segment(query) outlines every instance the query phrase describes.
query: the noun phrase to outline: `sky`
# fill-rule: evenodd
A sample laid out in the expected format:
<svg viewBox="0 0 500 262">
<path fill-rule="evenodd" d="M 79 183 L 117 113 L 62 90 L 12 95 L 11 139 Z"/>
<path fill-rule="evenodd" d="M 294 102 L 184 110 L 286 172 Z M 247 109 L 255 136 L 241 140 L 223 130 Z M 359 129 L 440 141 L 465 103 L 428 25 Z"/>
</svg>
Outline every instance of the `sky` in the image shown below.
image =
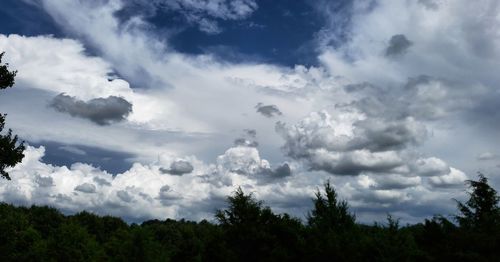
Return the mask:
<svg viewBox="0 0 500 262">
<path fill-rule="evenodd" d="M 312 207 L 313 194 L 328 180 L 332 183 L 341 198 L 347 200 L 360 222 L 383 221 L 388 213 L 406 223 L 418 222 L 437 214 L 450 215 L 456 213 L 456 201 L 467 198 L 465 180 L 476 178 L 477 171 L 484 173 L 495 188 L 500 189 L 500 87 L 500 2 L 493 0 L 319 0 L 315 1 L 217 0 L 3 0 L 0 4 L 0 49 L 11 70 L 18 70 L 15 87 L 0 92 L 0 112 L 8 114 L 6 124 L 28 144 L 23 162 L 8 170 L 12 180 L 0 180 L 0 201 L 19 205 L 50 205 L 70 214 L 86 210 L 102 215 L 119 216 L 132 223 L 152 219 L 213 219 L 214 210 L 226 207 L 225 198 L 240 187 L 279 213 L 283 211 L 303 219 Z"/>
</svg>

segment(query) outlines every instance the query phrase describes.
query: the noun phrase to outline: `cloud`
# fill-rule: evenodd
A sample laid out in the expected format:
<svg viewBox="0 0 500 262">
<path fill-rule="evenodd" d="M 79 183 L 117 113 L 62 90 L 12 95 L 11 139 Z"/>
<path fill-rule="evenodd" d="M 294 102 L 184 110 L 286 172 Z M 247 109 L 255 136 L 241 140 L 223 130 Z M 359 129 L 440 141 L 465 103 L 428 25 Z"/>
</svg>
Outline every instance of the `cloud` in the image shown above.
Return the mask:
<svg viewBox="0 0 500 262">
<path fill-rule="evenodd" d="M 377 205 L 405 214 L 405 218 L 428 216 L 426 212 L 410 215 L 408 210 L 426 207 L 430 209 L 443 207 L 435 205 L 454 205 L 453 201 L 436 201 L 457 197 L 456 191 L 449 191 L 461 183 L 464 175 L 453 169 L 449 175 L 429 182 L 418 177 L 394 174 L 381 176 L 363 175 L 357 177 L 354 181 L 342 176 L 333 177 L 317 173 L 302 172 L 296 164 L 284 163 L 273 169 L 266 160 L 261 159 L 256 147 L 237 147 L 229 149 L 217 159 L 216 165 L 205 164 L 194 159 L 189 160 L 195 168 L 192 172 L 180 176 L 161 172 L 160 168 L 167 162 L 173 162 L 169 156 L 161 156 L 159 161 L 147 164 L 136 163 L 127 171 L 114 175 L 85 164 L 76 163 L 69 168 L 50 165 L 43 163 L 44 149 L 28 146 L 22 163 L 9 170 L 13 181 L 0 184 L 0 200 L 21 205 L 41 204 L 53 206 L 74 213 L 85 210 L 99 214 L 119 216 L 131 222 L 139 222 L 148 219 L 183 218 L 192 219 L 213 218 L 213 211 L 224 206 L 224 198 L 240 186 L 247 192 L 253 192 L 259 199 L 264 200 L 277 212 L 286 212 L 302 217 L 312 206 L 311 199 L 317 187 L 330 178 L 342 198 L 347 199 L 363 221 L 369 212 L 363 210 Z M 440 191 L 431 191 L 435 187 L 440 187 Z M 381 214 L 381 220 L 386 214 Z"/>
<path fill-rule="evenodd" d="M 43 164 L 36 156 L 40 151 L 30 150 L 33 161 L 12 171 L 20 180 L 0 187 L 1 197 L 7 201 L 23 204 L 47 204 L 73 211 L 85 209 L 104 214 L 119 215 L 134 221 L 146 218 L 185 217 L 194 218 L 211 217 L 213 211 L 236 186 L 240 185 L 279 210 L 301 215 L 308 211 L 312 192 L 327 178 L 332 179 L 341 196 L 346 199 L 362 218 L 396 212 L 411 222 L 419 217 L 454 209 L 453 197 L 460 196 L 465 176 L 461 170 L 476 171 L 475 154 L 463 148 L 474 148 L 474 152 L 486 152 L 493 141 L 499 141 L 498 134 L 486 136 L 484 131 L 499 122 L 496 106 L 499 61 L 498 6 L 495 1 L 450 1 L 438 8 L 426 7 L 431 1 L 353 1 L 317 4 L 331 20 L 317 34 L 319 59 L 317 67 L 298 66 L 291 68 L 244 62 L 230 63 L 213 56 L 186 56 L 171 50 L 168 41 L 155 36 L 147 19 L 138 17 L 119 20 L 116 16 L 130 1 L 101 1 L 95 2 L 43 0 L 41 6 L 76 40 L 45 37 L 0 36 L 0 47 L 7 51 L 6 58 L 18 72 L 18 88 L 3 94 L 0 103 L 1 111 L 10 113 L 13 127 L 29 138 L 52 137 L 68 144 L 81 143 L 134 153 L 134 166 L 114 176 L 89 165 L 76 164 L 68 168 Z M 45 109 L 45 102 L 61 92 L 85 101 L 108 96 L 122 97 L 134 105 L 134 109 L 127 118 L 131 125 L 96 126 L 88 121 L 57 116 Z M 189 23 L 198 27 L 204 18 L 209 28 L 221 29 L 219 22 L 224 19 L 228 1 L 214 11 L 199 1 L 182 1 L 177 10 L 195 18 Z M 266 101 L 266 106 L 279 105 L 280 123 L 273 133 L 273 123 L 250 111 L 258 101 Z M 180 176 L 160 172 L 178 159 L 184 159 L 193 165 L 194 171 Z M 234 132 L 250 126 L 259 134 L 259 149 L 249 146 L 257 140 L 250 135 L 234 136 Z M 96 194 L 74 194 L 74 187 L 90 182 L 96 186 Z M 42 187 L 35 175 L 53 178 L 52 186 Z M 204 165 L 194 158 L 182 157 L 194 154 L 208 163 Z M 387 59 L 386 53 L 398 52 L 398 59 Z M 225 150 L 236 136 L 235 147 Z M 156 163 L 158 155 L 169 156 Z M 416 43 L 405 48 L 404 41 Z M 102 57 L 88 56 L 94 52 Z M 188 7 L 191 2 L 200 5 Z M 180 1 L 164 1 L 175 4 Z"/>
<path fill-rule="evenodd" d="M 258 147 L 259 143 L 256 140 L 257 131 L 253 129 L 245 129 L 243 130 L 244 132 L 243 137 L 237 138 L 233 141 L 234 146 L 239 146 L 254 147 Z"/>
<path fill-rule="evenodd" d="M 238 138 L 234 140 L 234 145 L 237 146 L 243 146 L 256 147 L 258 146 L 258 142 L 257 141 L 253 141 L 243 138 Z"/>
<path fill-rule="evenodd" d="M 244 19 L 250 16 L 253 12 L 257 10 L 258 6 L 255 0 L 204 0 L 184 1 L 180 0 L 168 1 L 147 1 L 139 0 L 140 3 L 153 6 L 159 10 L 174 11 L 180 13 L 188 23 L 197 24 L 200 31 L 201 31 L 211 34 L 216 34 L 222 31 L 217 22 L 216 19 L 227 20 L 237 20 Z"/>
<path fill-rule="evenodd" d="M 127 203 L 129 203 L 133 201 L 133 197 L 132 195 L 127 192 L 129 191 L 124 190 L 120 190 L 116 192 L 116 195 L 123 201 Z"/>
<path fill-rule="evenodd" d="M 54 183 L 52 177 L 49 177 L 37 176 L 36 180 L 37 184 L 41 187 L 49 187 L 54 186 Z"/>
<path fill-rule="evenodd" d="M 58 148 L 61 150 L 63 150 L 68 152 L 71 153 L 84 156 L 84 155 L 88 154 L 85 151 L 80 149 L 76 147 L 70 146 L 62 146 Z"/>
<path fill-rule="evenodd" d="M 132 112 L 132 104 L 120 97 L 112 96 L 105 98 L 95 98 L 85 102 L 64 94 L 60 94 L 51 101 L 50 106 L 56 110 L 63 113 L 67 113 L 75 117 L 86 118 L 99 125 L 107 125 L 125 120 L 128 115 Z"/>
<path fill-rule="evenodd" d="M 342 107 L 336 109 L 333 115 L 326 111 L 314 112 L 296 124 L 291 126 L 278 122 L 275 129 L 286 140 L 282 148 L 286 155 L 295 160 L 301 161 L 311 170 L 324 171 L 336 176 L 362 176 L 366 180 L 368 176 L 373 176 L 371 184 L 374 189 L 394 189 L 420 185 L 423 177 L 431 177 L 430 182 L 435 186 L 452 186 L 465 177 L 461 171 L 451 168 L 441 159 L 434 157 L 423 158 L 415 154 L 415 146 L 422 142 L 425 137 L 426 130 L 422 123 L 417 122 L 412 118 L 407 118 L 388 120 L 373 117 L 369 118 L 363 113 L 357 112 L 352 108 L 346 109 Z"/>
<path fill-rule="evenodd" d="M 431 185 L 435 186 L 436 187 L 456 187 L 463 186 L 467 177 L 463 172 L 454 168 L 450 168 L 450 172 L 447 174 L 443 176 L 439 176 L 431 177 L 430 180 Z"/>
<path fill-rule="evenodd" d="M 418 3 L 424 6 L 429 9 L 434 10 L 438 9 L 439 7 L 439 2 L 436 0 L 418 0 Z"/>
<path fill-rule="evenodd" d="M 389 42 L 389 46 L 387 48 L 385 52 L 385 55 L 389 57 L 394 56 L 398 56 L 403 54 L 410 48 L 413 43 L 407 39 L 405 35 L 401 34 L 397 34 L 392 36 Z"/>
<path fill-rule="evenodd" d="M 107 179 L 98 177 L 97 176 L 93 178 L 93 181 L 99 185 L 102 186 L 111 186 L 111 184 Z"/>
<path fill-rule="evenodd" d="M 497 158 L 498 156 L 496 154 L 489 152 L 484 152 L 480 154 L 476 157 L 477 160 L 482 161 L 492 160 Z"/>
<path fill-rule="evenodd" d="M 276 105 L 265 105 L 261 103 L 258 103 L 255 107 L 257 110 L 257 112 L 269 118 L 282 115 L 282 113 Z"/>
<path fill-rule="evenodd" d="M 165 173 L 168 173 L 174 175 L 180 175 L 187 174 L 191 173 L 194 169 L 194 168 L 190 162 L 183 160 L 179 160 L 172 162 L 169 169 L 167 169 L 161 168 L 160 170 Z"/>
<path fill-rule="evenodd" d="M 84 183 L 80 185 L 78 185 L 75 187 L 75 191 L 77 191 L 85 193 L 95 193 L 96 191 L 96 186 L 92 184 L 88 183 Z"/>
</svg>

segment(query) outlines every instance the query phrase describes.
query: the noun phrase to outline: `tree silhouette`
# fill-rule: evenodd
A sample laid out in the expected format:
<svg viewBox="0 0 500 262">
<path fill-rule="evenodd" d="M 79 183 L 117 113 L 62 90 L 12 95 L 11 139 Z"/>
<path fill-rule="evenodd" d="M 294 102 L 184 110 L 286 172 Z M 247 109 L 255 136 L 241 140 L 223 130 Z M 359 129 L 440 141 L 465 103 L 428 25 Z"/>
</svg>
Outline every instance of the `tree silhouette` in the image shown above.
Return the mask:
<svg viewBox="0 0 500 262">
<path fill-rule="evenodd" d="M 355 223 L 355 216 L 349 212 L 349 206 L 347 202 L 343 200 L 339 200 L 336 192 L 330 183 L 328 180 L 324 185 L 324 195 L 318 190 L 315 195 L 317 197 L 313 200 L 314 208 L 308 215 L 308 222 L 309 226 L 324 230 L 336 229 L 351 228 Z"/>
<path fill-rule="evenodd" d="M 23 144 L 18 142 L 18 136 L 12 136 L 12 131 L 9 129 L 5 135 L 1 134 L 5 126 L 5 114 L 0 114 L 0 176 L 10 180 L 10 176 L 5 170 L 6 168 L 14 166 L 22 160 L 24 156 L 23 152 L 25 148 Z M 4 89 L 12 87 L 14 85 L 14 81 L 17 71 L 9 71 L 8 64 L 2 64 L 2 58 L 5 53 L 0 53 L 0 89 Z"/>
<path fill-rule="evenodd" d="M 498 205 L 500 199 L 497 195 L 497 191 L 488 184 L 488 179 L 481 173 L 477 176 L 480 178 L 476 181 L 472 180 L 468 180 L 467 183 L 472 191 L 468 193 L 470 197 L 468 201 L 464 203 L 457 201 L 458 208 L 461 214 L 455 217 L 458 221 L 461 227 L 470 228 L 481 230 L 490 230 L 500 223 L 500 209 Z"/>
</svg>

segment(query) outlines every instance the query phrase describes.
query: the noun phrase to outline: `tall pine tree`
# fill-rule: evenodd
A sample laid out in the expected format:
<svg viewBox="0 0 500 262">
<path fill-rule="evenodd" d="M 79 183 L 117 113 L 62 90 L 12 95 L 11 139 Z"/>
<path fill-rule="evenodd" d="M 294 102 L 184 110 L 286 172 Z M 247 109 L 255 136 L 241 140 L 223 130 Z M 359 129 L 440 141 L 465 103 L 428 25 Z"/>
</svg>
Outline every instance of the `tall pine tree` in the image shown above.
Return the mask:
<svg viewBox="0 0 500 262">
<path fill-rule="evenodd" d="M 0 176 L 10 180 L 10 176 L 5 170 L 6 168 L 14 166 L 22 160 L 24 156 L 23 152 L 25 148 L 23 144 L 18 141 L 17 135 L 13 136 L 10 128 L 4 135 L 2 132 L 5 126 L 5 114 L 0 114 Z M 0 89 L 4 89 L 12 87 L 14 85 L 14 81 L 17 71 L 9 71 L 8 64 L 2 64 L 2 58 L 5 53 L 0 53 Z"/>
</svg>

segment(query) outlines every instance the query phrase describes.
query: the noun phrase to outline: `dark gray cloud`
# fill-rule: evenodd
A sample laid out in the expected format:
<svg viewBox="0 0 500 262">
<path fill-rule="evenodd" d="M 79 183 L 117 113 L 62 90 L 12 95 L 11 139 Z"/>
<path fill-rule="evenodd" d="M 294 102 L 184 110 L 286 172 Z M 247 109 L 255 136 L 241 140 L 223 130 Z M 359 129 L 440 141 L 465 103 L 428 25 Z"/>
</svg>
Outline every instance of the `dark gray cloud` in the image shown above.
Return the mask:
<svg viewBox="0 0 500 262">
<path fill-rule="evenodd" d="M 125 120 L 128 115 L 132 112 L 132 104 L 120 97 L 112 96 L 105 98 L 98 98 L 92 99 L 86 102 L 64 94 L 59 94 L 58 96 L 54 97 L 49 106 L 60 112 L 69 114 L 72 116 L 88 119 L 99 125 L 107 125 Z"/>
<path fill-rule="evenodd" d="M 36 181 L 37 184 L 41 187 L 49 187 L 54 186 L 53 179 L 52 177 L 37 176 Z"/>
<path fill-rule="evenodd" d="M 490 152 L 484 152 L 480 154 L 479 154 L 476 159 L 480 161 L 484 161 L 493 160 L 499 157 L 495 154 Z"/>
<path fill-rule="evenodd" d="M 173 162 L 172 162 L 169 168 L 167 169 L 163 168 L 159 168 L 161 172 L 170 174 L 175 175 L 181 175 L 191 173 L 194 169 L 193 165 L 189 162 L 184 160 L 178 160 Z"/>
<path fill-rule="evenodd" d="M 253 138 L 255 138 L 257 134 L 257 131 L 254 129 L 245 129 L 243 130 L 246 136 Z"/>
<path fill-rule="evenodd" d="M 258 145 L 259 145 L 257 141 L 254 141 L 243 138 L 238 138 L 234 140 L 234 145 L 237 146 L 243 146 L 254 147 L 258 147 Z"/>
<path fill-rule="evenodd" d="M 79 191 L 85 193 L 95 193 L 96 191 L 96 186 L 92 184 L 88 183 L 83 183 L 83 184 L 76 186 L 74 190 L 77 191 Z"/>
<path fill-rule="evenodd" d="M 263 183 L 271 182 L 277 179 L 284 178 L 289 176 L 292 175 L 292 170 L 289 165 L 288 163 L 284 163 L 275 168 L 276 169 L 268 168 L 262 168 L 255 173 L 255 178 L 261 179 L 260 180 L 260 182 L 265 182 Z"/>
<path fill-rule="evenodd" d="M 371 186 L 371 188 L 382 190 L 407 189 L 405 188 L 413 187 L 417 186 L 421 184 L 421 179 L 418 177 L 407 177 L 399 175 L 386 175 L 384 176 L 376 176 L 372 177 L 375 179 L 376 184 Z"/>
<path fill-rule="evenodd" d="M 325 171 L 331 174 L 339 175 L 356 176 L 366 172 L 371 173 L 378 173 L 383 174 L 392 172 L 396 168 L 401 166 L 404 164 L 401 159 L 390 157 L 386 158 L 373 155 L 359 156 L 358 154 L 346 153 L 341 153 L 338 159 L 333 160 L 327 158 L 322 160 L 321 156 L 314 155 L 309 158 L 309 166 L 311 170 Z M 370 159 L 362 159 L 365 157 Z"/>
<path fill-rule="evenodd" d="M 281 165 L 274 170 L 273 169 L 272 175 L 275 177 L 286 177 L 291 175 L 292 173 L 292 171 L 288 163 L 285 163 Z"/>
<path fill-rule="evenodd" d="M 409 145 L 415 145 L 421 143 L 424 139 L 427 133 L 425 127 L 421 124 L 412 120 L 411 118 L 398 121 L 382 121 L 374 119 L 371 119 L 355 122 L 355 128 L 356 137 L 350 142 L 350 149 L 368 149 L 373 152 L 403 149 Z"/>
<path fill-rule="evenodd" d="M 435 10 L 439 8 L 439 5 L 437 1 L 435 0 L 418 0 L 418 3 L 422 5 L 426 8 L 428 9 Z"/>
<path fill-rule="evenodd" d="M 94 176 L 93 181 L 96 183 L 101 186 L 111 186 L 111 183 L 109 182 L 105 179 L 97 177 L 95 177 Z"/>
<path fill-rule="evenodd" d="M 133 201 L 133 196 L 131 194 L 124 190 L 120 190 L 116 192 L 117 197 L 121 199 L 123 201 L 127 203 L 129 203 Z"/>
<path fill-rule="evenodd" d="M 392 36 L 389 42 L 389 46 L 387 48 L 385 52 L 385 55 L 389 57 L 392 56 L 397 56 L 405 53 L 407 50 L 413 43 L 407 39 L 405 35 L 401 34 L 397 34 Z"/>
<path fill-rule="evenodd" d="M 261 103 L 258 103 L 255 107 L 257 112 L 269 118 L 282 115 L 282 113 L 276 105 L 265 105 Z"/>
<path fill-rule="evenodd" d="M 259 143 L 256 141 L 257 131 L 253 129 L 245 129 L 244 128 L 242 137 L 238 138 L 234 140 L 234 146 L 239 146 L 254 147 L 258 147 Z"/>
<path fill-rule="evenodd" d="M 178 194 L 173 191 L 170 186 L 166 185 L 165 185 L 161 187 L 158 196 L 158 198 L 164 206 L 168 206 L 173 204 L 173 201 L 176 201 L 182 199 L 182 197 Z"/>
</svg>

